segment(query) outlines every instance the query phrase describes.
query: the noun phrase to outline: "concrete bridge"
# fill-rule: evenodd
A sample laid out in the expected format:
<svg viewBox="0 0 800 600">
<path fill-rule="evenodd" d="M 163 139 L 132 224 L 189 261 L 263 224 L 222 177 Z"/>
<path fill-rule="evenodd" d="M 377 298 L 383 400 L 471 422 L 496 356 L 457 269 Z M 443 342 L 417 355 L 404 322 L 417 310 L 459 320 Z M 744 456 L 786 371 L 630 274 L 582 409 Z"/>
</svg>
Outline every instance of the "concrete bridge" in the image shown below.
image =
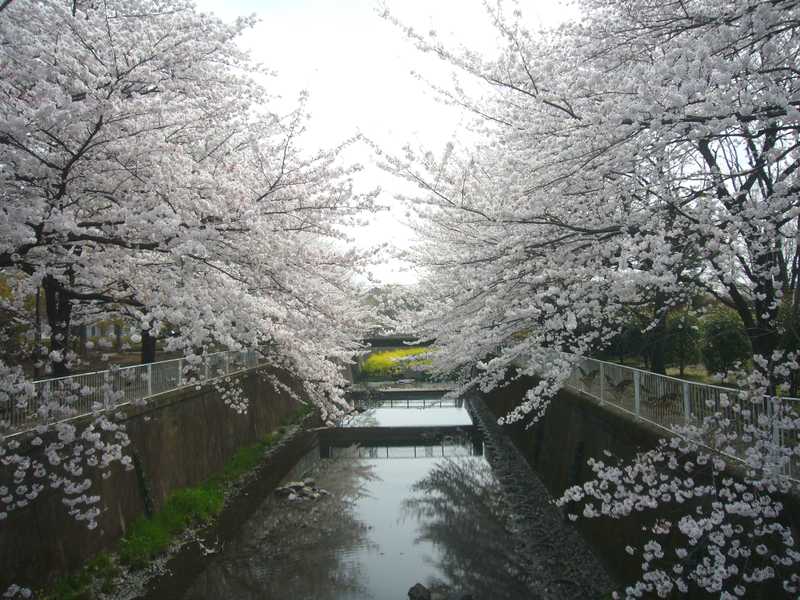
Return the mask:
<svg viewBox="0 0 800 600">
<path fill-rule="evenodd" d="M 400 459 L 458 456 L 483 456 L 483 437 L 474 425 L 461 426 L 357 427 L 346 427 L 320 430 L 319 435 L 320 457 L 325 458 L 339 457 Z"/>
</svg>

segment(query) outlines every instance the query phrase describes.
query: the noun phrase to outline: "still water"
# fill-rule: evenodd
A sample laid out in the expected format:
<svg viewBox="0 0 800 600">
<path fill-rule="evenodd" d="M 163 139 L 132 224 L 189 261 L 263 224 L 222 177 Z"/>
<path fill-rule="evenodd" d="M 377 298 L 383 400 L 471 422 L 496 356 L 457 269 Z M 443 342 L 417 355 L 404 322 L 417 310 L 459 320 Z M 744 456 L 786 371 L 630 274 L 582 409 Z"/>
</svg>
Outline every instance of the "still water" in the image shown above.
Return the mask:
<svg viewBox="0 0 800 600">
<path fill-rule="evenodd" d="M 443 599 L 471 592 L 474 598 L 520 599 L 530 597 L 523 564 L 519 564 L 507 542 L 507 523 L 501 491 L 483 454 L 483 443 L 465 407 L 457 402 L 436 402 L 437 398 L 417 399 L 394 397 L 376 403 L 329 436 L 321 435 L 320 446 L 295 466 L 287 481 L 313 477 L 313 485 L 328 492 L 316 499 L 292 500 L 272 494 L 242 528 L 240 534 L 219 552 L 182 598 L 188 600 L 231 598 L 243 599 L 403 600 L 417 581 L 441 591 Z"/>
</svg>

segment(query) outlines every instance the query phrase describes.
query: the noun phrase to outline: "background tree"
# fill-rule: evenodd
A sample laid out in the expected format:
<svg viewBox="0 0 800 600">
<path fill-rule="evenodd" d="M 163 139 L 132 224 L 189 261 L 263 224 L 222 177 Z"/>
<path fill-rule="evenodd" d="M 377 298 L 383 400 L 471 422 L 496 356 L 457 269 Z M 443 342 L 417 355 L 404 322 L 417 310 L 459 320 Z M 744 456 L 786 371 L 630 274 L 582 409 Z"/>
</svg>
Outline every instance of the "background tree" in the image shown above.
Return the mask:
<svg viewBox="0 0 800 600">
<path fill-rule="evenodd" d="M 704 316 L 701 321 L 702 327 L 702 346 L 701 350 L 703 362 L 709 373 L 725 373 L 734 369 L 737 363 L 744 363 L 752 354 L 751 345 L 742 323 L 737 313 L 724 307 L 717 307 Z"/>
<path fill-rule="evenodd" d="M 678 364 L 680 377 L 684 375 L 686 366 L 697 363 L 700 357 L 700 346 L 701 334 L 699 321 L 689 308 L 683 308 L 671 312 L 667 320 L 666 332 L 668 337 L 668 358 L 672 364 Z"/>
<path fill-rule="evenodd" d="M 629 323 L 626 321 L 621 327 L 620 332 L 611 338 L 602 355 L 606 355 L 611 359 L 617 359 L 624 366 L 626 357 L 640 357 L 643 353 L 642 325 L 636 321 Z"/>
</svg>

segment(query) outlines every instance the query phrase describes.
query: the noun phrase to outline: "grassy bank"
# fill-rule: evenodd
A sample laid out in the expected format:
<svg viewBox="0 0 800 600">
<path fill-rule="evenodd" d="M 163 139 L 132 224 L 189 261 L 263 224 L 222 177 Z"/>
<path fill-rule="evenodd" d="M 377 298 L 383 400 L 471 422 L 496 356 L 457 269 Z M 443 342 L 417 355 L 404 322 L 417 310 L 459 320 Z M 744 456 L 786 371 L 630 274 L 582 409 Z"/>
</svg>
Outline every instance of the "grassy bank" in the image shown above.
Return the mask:
<svg viewBox="0 0 800 600">
<path fill-rule="evenodd" d="M 240 448 L 226 463 L 222 471 L 198 485 L 177 490 L 168 497 L 162 509 L 150 517 L 141 516 L 132 523 L 124 537 L 120 540 L 115 553 L 102 553 L 90 561 L 78 572 L 61 578 L 48 590 L 40 592 L 36 597 L 45 600 L 91 600 L 96 597 L 95 591 L 109 593 L 113 591 L 116 580 L 122 572 L 122 567 L 134 570 L 144 568 L 154 559 L 163 553 L 180 534 L 190 528 L 208 525 L 218 516 L 224 507 L 226 494 L 236 482 L 256 468 L 264 460 L 264 455 L 284 437 L 291 426 L 299 423 L 315 409 L 310 405 L 304 405 L 287 418 L 278 429 L 266 435 L 254 444 Z"/>
</svg>

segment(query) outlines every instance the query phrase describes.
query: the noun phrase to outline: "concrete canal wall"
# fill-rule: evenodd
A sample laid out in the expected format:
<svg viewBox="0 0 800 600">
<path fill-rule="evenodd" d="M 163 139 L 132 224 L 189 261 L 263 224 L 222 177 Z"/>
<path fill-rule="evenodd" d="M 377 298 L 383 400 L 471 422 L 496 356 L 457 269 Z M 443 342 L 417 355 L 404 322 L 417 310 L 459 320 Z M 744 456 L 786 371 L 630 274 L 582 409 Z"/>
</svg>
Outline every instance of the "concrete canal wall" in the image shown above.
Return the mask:
<svg viewBox="0 0 800 600">
<path fill-rule="evenodd" d="M 635 425 L 621 413 L 601 407 L 595 402 L 570 391 L 562 390 L 537 424 L 530 426 L 524 421 L 503 428 L 539 476 L 553 497 L 559 497 L 567 487 L 590 480 L 593 473 L 587 463 L 588 458 L 605 459 L 604 449 L 621 458 L 633 457 L 637 451 L 652 448 L 660 437 L 656 431 Z M 633 580 L 639 573 L 639 560 L 633 559 L 624 551 L 626 545 L 641 545 L 643 521 L 633 516 L 625 519 L 617 520 L 603 518 L 578 520 L 576 524 L 612 577 L 619 583 Z M 534 386 L 536 381 L 523 379 L 506 388 L 492 392 L 485 399 L 491 411 L 498 417 L 505 415 L 519 403 L 527 390 Z"/>
<path fill-rule="evenodd" d="M 569 487 L 592 479 L 593 474 L 586 461 L 592 457 L 607 463 L 612 460 L 603 451 L 625 460 L 656 446 L 659 439 L 666 433 L 609 406 L 602 406 L 595 400 L 568 390 L 562 390 L 549 406 L 544 416 L 535 425 L 521 422 L 503 427 L 555 499 Z M 631 557 L 624 550 L 627 545 L 641 548 L 652 536 L 642 529 L 645 524 L 652 524 L 652 512 L 620 519 L 600 518 L 591 519 L 579 518 L 575 524 L 612 577 L 621 585 L 636 581 L 641 574 L 639 556 Z M 536 384 L 533 379 L 522 379 L 509 386 L 487 395 L 484 399 L 495 416 L 503 416 L 520 403 L 526 391 Z M 781 498 L 785 506 L 784 516 L 796 532 L 800 532 L 800 503 L 795 496 Z M 768 585 L 763 589 L 753 589 L 748 592 L 752 598 L 773 598 L 775 590 Z M 660 510 L 663 516 L 675 515 L 668 506 Z M 730 475 L 737 478 L 736 471 Z M 684 507 L 677 510 L 686 512 Z"/>
<path fill-rule="evenodd" d="M 275 388 L 258 373 L 251 371 L 241 375 L 241 384 L 249 403 L 248 413 L 240 415 L 226 405 L 214 387 L 187 388 L 154 398 L 145 408 L 128 408 L 126 424 L 131 443 L 127 453 L 133 456 L 136 469 L 126 471 L 117 465 L 108 479 L 98 479 L 91 493 L 100 493 L 103 511 L 96 529 L 92 530 L 68 517 L 59 493 L 46 492 L 27 507 L 13 511 L 7 520 L 0 522 L 0 590 L 5 590 L 10 583 L 36 585 L 55 575 L 77 569 L 85 560 L 110 547 L 122 536 L 131 522 L 146 512 L 159 509 L 169 494 L 179 488 L 196 485 L 223 468 L 224 463 L 241 447 L 254 443 L 277 427 L 298 408 L 298 403 L 286 392 Z M 275 372 L 278 379 L 299 393 L 299 386 L 288 374 Z"/>
</svg>

